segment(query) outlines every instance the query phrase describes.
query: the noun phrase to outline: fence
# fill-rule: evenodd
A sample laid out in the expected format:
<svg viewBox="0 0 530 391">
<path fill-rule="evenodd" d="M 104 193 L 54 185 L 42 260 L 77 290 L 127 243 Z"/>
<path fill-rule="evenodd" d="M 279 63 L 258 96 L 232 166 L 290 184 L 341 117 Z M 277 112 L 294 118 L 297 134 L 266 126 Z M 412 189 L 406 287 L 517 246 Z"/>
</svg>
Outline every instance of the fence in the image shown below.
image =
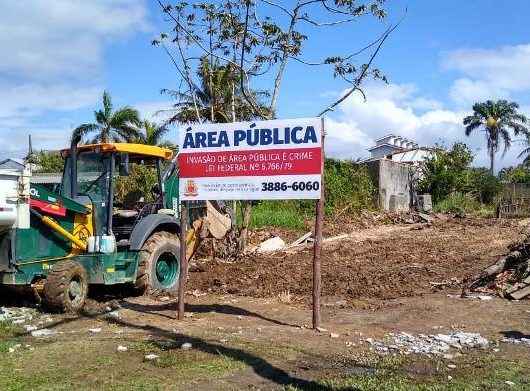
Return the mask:
<svg viewBox="0 0 530 391">
<path fill-rule="evenodd" d="M 520 183 L 515 183 L 511 184 L 505 184 L 500 200 L 498 208 L 498 217 L 503 217 L 507 218 L 514 217 L 526 217 L 530 216 L 530 184 Z"/>
</svg>

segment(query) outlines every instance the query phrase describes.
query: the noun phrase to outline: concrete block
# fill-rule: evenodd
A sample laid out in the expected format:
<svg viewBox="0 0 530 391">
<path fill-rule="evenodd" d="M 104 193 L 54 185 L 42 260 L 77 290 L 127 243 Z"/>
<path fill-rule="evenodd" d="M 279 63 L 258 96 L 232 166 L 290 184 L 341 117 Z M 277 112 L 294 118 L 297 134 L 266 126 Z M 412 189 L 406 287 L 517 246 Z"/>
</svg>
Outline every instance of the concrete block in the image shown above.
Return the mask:
<svg viewBox="0 0 530 391">
<path fill-rule="evenodd" d="M 423 195 L 418 195 L 418 209 L 421 211 L 428 212 L 432 211 L 432 199 L 430 194 L 421 194 Z"/>
</svg>

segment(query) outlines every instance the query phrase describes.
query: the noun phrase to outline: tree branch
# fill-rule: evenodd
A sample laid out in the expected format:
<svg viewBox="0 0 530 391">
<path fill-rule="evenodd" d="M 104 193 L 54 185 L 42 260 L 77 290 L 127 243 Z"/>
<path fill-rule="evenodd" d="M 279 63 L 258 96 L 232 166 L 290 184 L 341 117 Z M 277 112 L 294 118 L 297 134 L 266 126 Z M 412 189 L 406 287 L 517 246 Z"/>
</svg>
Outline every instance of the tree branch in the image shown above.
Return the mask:
<svg viewBox="0 0 530 391">
<path fill-rule="evenodd" d="M 318 114 L 319 117 L 332 110 L 350 96 L 354 92 L 360 90 L 360 85 L 365 77 L 373 61 L 378 54 L 383 44 L 392 32 L 398 27 L 401 22 L 400 21 L 386 32 L 382 39 L 380 41 L 376 49 L 370 58 L 367 64 L 364 65 L 361 74 L 356 79 L 353 87 L 349 89 L 349 91 L 324 110 Z"/>
</svg>

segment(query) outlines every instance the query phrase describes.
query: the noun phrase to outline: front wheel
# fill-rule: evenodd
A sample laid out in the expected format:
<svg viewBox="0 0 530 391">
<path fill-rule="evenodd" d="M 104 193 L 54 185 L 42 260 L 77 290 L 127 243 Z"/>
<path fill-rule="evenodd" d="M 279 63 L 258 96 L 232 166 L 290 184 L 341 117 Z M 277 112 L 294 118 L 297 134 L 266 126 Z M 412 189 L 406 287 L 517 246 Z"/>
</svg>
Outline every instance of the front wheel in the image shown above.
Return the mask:
<svg viewBox="0 0 530 391">
<path fill-rule="evenodd" d="M 162 231 L 154 233 L 145 243 L 140 251 L 137 277 L 135 285 L 138 292 L 142 294 L 151 294 L 163 291 L 173 292 L 177 290 L 180 272 L 180 244 L 178 236 L 168 232 Z"/>
<path fill-rule="evenodd" d="M 46 305 L 53 310 L 65 312 L 79 312 L 83 307 L 88 294 L 88 278 L 86 270 L 82 265 L 75 261 L 66 260 L 56 263 L 52 268 L 46 279 L 44 286 L 44 300 Z"/>
</svg>

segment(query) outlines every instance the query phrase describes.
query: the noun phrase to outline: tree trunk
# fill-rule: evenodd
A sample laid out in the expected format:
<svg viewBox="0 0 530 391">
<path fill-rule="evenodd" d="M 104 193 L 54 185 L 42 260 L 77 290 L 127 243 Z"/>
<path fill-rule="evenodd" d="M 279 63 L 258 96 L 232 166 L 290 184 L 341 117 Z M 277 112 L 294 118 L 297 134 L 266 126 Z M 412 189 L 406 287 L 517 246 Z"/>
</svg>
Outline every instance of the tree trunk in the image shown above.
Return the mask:
<svg viewBox="0 0 530 391">
<path fill-rule="evenodd" d="M 491 175 L 495 175 L 494 172 L 494 166 L 495 156 L 495 152 L 493 148 L 490 148 L 490 152 L 489 150 L 490 156 L 490 173 Z"/>
<path fill-rule="evenodd" d="M 250 224 L 251 214 L 251 210 L 252 206 L 251 201 L 242 201 L 242 205 L 243 209 L 242 214 L 243 215 L 242 220 L 242 226 L 240 231 L 239 246 L 240 251 L 244 251 L 248 243 L 248 229 Z"/>
</svg>

